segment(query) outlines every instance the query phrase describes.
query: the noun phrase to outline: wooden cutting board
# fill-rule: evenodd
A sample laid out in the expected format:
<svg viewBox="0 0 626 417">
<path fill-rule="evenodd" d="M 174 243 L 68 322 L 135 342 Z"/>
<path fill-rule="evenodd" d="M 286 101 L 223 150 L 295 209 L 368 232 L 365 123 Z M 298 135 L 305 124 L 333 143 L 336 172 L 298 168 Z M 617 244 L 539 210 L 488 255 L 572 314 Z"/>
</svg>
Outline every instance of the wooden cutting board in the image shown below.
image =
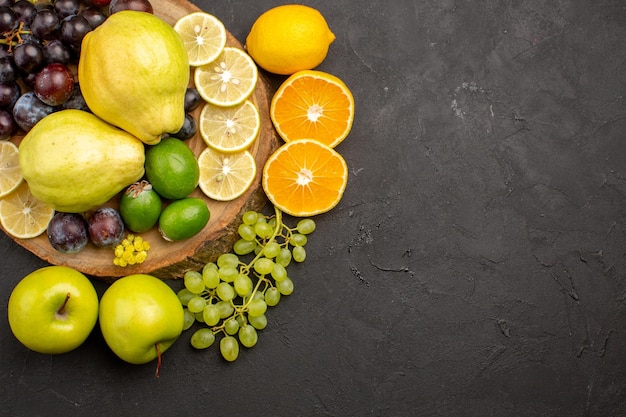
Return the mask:
<svg viewBox="0 0 626 417">
<path fill-rule="evenodd" d="M 45 233 L 34 239 L 12 239 L 17 243 L 40 258 L 54 265 L 62 265 L 74 268 L 88 275 L 107 281 L 113 281 L 120 277 L 137 273 L 147 273 L 163 279 L 180 278 L 187 270 L 200 270 L 206 262 L 213 261 L 221 254 L 229 251 L 237 238 L 237 228 L 241 221 L 242 214 L 248 210 L 260 210 L 267 202 L 261 183 L 263 165 L 271 153 L 278 147 L 279 139 L 272 125 L 269 115 L 269 103 L 271 99 L 271 89 L 268 82 L 259 73 L 259 80 L 251 99 L 260 112 L 261 126 L 259 136 L 249 150 L 255 157 L 257 164 L 257 174 L 253 185 L 238 199 L 228 202 L 219 202 L 209 199 L 197 188 L 192 195 L 204 199 L 208 204 L 211 214 L 210 222 L 199 234 L 187 240 L 179 242 L 166 242 L 155 229 L 140 235 L 152 244 L 147 260 L 138 266 L 118 267 L 113 264 L 113 249 L 97 248 L 91 243 L 78 254 L 67 255 L 54 250 L 49 243 Z M 201 9 L 185 0 L 151 0 L 155 14 L 172 25 L 183 16 Z M 197 156 L 206 147 L 199 133 L 186 142 Z M 227 31 L 227 45 L 244 49 L 240 42 Z M 119 195 L 105 205 L 119 208 Z M 21 141 L 22 136 L 16 136 L 10 140 L 17 144 Z M 197 118 L 201 110 L 201 106 L 193 112 Z"/>
</svg>

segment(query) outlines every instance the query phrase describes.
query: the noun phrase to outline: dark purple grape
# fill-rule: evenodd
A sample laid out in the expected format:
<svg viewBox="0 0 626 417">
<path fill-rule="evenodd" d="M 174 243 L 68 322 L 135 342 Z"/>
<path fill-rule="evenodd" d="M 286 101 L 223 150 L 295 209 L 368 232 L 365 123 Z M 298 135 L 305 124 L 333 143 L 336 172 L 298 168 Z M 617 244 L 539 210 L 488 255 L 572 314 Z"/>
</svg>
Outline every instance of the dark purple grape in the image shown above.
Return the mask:
<svg viewBox="0 0 626 417">
<path fill-rule="evenodd" d="M 0 108 L 8 110 L 12 110 L 14 105 L 19 98 L 21 94 L 21 90 L 18 84 L 14 83 L 8 83 L 6 84 L 0 84 Z"/>
<path fill-rule="evenodd" d="M 76 213 L 69 213 L 57 212 L 48 224 L 47 232 L 49 241 L 52 247 L 59 252 L 66 254 L 71 254 L 79 252 L 84 249 L 88 242 L 88 228 L 87 223 L 81 215 Z"/>
<path fill-rule="evenodd" d="M 82 92 L 78 83 L 74 83 L 74 90 L 71 97 L 65 102 L 61 105 L 61 109 L 75 109 L 84 111 L 91 112 L 82 94 Z"/>
<path fill-rule="evenodd" d="M 21 96 L 16 102 L 13 108 L 13 116 L 18 126 L 26 132 L 30 131 L 34 125 L 44 117 L 54 112 L 56 109 L 52 106 L 47 105 L 37 98 L 33 91 L 28 91 Z"/>
<path fill-rule="evenodd" d="M 12 57 L 8 56 L 3 56 L 5 57 L 0 58 L 0 83 L 14 83 L 18 78 L 18 70 L 14 62 Z"/>
<path fill-rule="evenodd" d="M 62 19 L 68 16 L 75 15 L 79 13 L 79 7 L 80 5 L 78 0 L 55 0 L 53 5 L 56 12 L 60 19 Z"/>
<path fill-rule="evenodd" d="M 59 17 L 53 8 L 44 8 L 39 10 L 33 19 L 30 27 L 34 36 L 40 40 L 51 40 L 59 37 L 60 24 L 61 24 Z"/>
<path fill-rule="evenodd" d="M 43 46 L 44 57 L 47 64 L 56 63 L 60 63 L 65 65 L 69 63 L 71 58 L 71 54 L 69 48 L 62 41 L 58 39 L 54 39 L 45 43 Z"/>
<path fill-rule="evenodd" d="M 0 140 L 6 140 L 11 138 L 17 131 L 17 125 L 12 115 L 9 111 L 4 110 L 0 110 Z"/>
<path fill-rule="evenodd" d="M 172 135 L 172 136 L 181 140 L 185 140 L 189 139 L 195 135 L 197 131 L 197 124 L 194 118 L 190 113 L 186 113 L 184 123 L 180 131 Z"/>
<path fill-rule="evenodd" d="M 185 112 L 189 113 L 196 109 L 201 103 L 202 99 L 200 95 L 197 90 L 198 89 L 192 88 L 188 88 L 185 95 L 184 106 Z"/>
<path fill-rule="evenodd" d="M 61 40 L 72 48 L 75 52 L 79 52 L 82 41 L 85 35 L 92 30 L 92 28 L 88 21 L 82 15 L 76 15 L 72 16 L 69 16 L 62 21 L 61 28 Z"/>
<path fill-rule="evenodd" d="M 0 0 L 0 6 L 3 6 L 12 7 L 14 3 L 14 0 Z"/>
<path fill-rule="evenodd" d="M 94 29 L 104 22 L 108 16 L 99 9 L 100 8 L 94 7 L 88 7 L 79 12 L 82 17 L 86 19 L 90 25 L 92 29 Z"/>
<path fill-rule="evenodd" d="M 151 3 L 147 0 L 111 0 L 109 7 L 109 15 L 123 10 L 132 10 L 145 12 L 149 13 L 153 13 L 153 8 Z"/>
<path fill-rule="evenodd" d="M 111 1 L 112 0 L 88 0 L 87 3 L 92 5 L 93 6 L 100 8 L 106 7 L 110 5 Z"/>
<path fill-rule="evenodd" d="M 35 5 L 28 0 L 18 0 L 13 6 L 13 10 L 17 15 L 19 21 L 23 22 L 25 26 L 30 26 L 33 19 L 37 12 Z"/>
<path fill-rule="evenodd" d="M 53 106 L 57 106 L 63 103 L 71 97 L 74 87 L 74 76 L 70 69 L 65 65 L 58 63 L 51 63 L 44 68 L 36 75 L 34 86 L 34 91 L 37 97 L 46 104 Z"/>
<path fill-rule="evenodd" d="M 16 13 L 10 7 L 6 6 L 0 6 L 0 33 L 10 32 L 16 30 L 19 24 L 19 21 Z"/>
<path fill-rule="evenodd" d="M 89 236 L 93 244 L 99 247 L 111 247 L 120 243 L 124 236 L 124 223 L 118 211 L 109 207 L 102 207 L 95 211 L 88 220 L 88 230 Z"/>
<path fill-rule="evenodd" d="M 13 50 L 13 59 L 17 68 L 24 73 L 29 74 L 38 72 L 42 68 L 45 63 L 45 58 L 43 48 L 38 44 L 31 42 L 25 42 L 16 46 Z"/>
</svg>

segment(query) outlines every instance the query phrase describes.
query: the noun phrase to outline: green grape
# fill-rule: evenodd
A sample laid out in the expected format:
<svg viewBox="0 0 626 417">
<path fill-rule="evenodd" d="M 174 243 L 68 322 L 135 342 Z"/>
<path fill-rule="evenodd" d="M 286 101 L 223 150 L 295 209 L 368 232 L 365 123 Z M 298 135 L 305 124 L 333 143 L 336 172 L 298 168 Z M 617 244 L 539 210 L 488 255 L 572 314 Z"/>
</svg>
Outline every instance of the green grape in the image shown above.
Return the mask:
<svg viewBox="0 0 626 417">
<path fill-rule="evenodd" d="M 257 220 L 255 224 L 258 223 L 267 223 L 267 220 L 265 216 L 261 213 L 257 213 Z"/>
<path fill-rule="evenodd" d="M 207 269 L 210 269 L 217 270 L 218 268 L 217 264 L 213 262 L 207 262 L 203 268 L 203 271 Z"/>
<path fill-rule="evenodd" d="M 195 318 L 195 320 L 199 322 L 200 323 L 204 323 L 203 312 L 199 312 L 194 314 Z"/>
<path fill-rule="evenodd" d="M 292 235 L 290 239 L 290 243 L 294 246 L 305 246 L 307 242 L 307 238 L 304 234 L 296 233 Z"/>
<path fill-rule="evenodd" d="M 253 252 L 257 247 L 256 241 L 250 241 L 243 239 L 239 239 L 234 243 L 233 248 L 234 253 L 241 256 L 246 255 Z"/>
<path fill-rule="evenodd" d="M 213 344 L 215 340 L 215 336 L 211 329 L 207 328 L 203 328 L 194 332 L 191 337 L 190 340 L 191 345 L 196 349 L 205 349 L 209 347 Z"/>
<path fill-rule="evenodd" d="M 224 330 L 225 330 L 227 334 L 232 335 L 236 334 L 238 331 L 240 327 L 239 323 L 235 318 L 231 317 L 224 322 Z"/>
<path fill-rule="evenodd" d="M 272 274 L 271 273 L 274 267 L 274 263 L 275 262 L 270 259 L 266 258 L 260 258 L 255 261 L 254 266 L 254 270 L 258 273 L 262 275 Z"/>
<path fill-rule="evenodd" d="M 252 290 L 253 284 L 251 279 L 247 275 L 243 274 L 238 274 L 234 281 L 234 287 L 237 294 L 242 297 L 247 296 Z"/>
<path fill-rule="evenodd" d="M 273 229 L 268 223 L 264 222 L 257 222 L 254 226 L 255 232 L 259 238 L 264 239 L 266 239 L 272 236 L 274 230 Z"/>
<path fill-rule="evenodd" d="M 205 287 L 211 289 L 215 289 L 220 282 L 220 278 L 217 266 L 215 266 L 215 269 L 211 267 L 207 268 L 208 267 L 203 268 L 202 276 Z"/>
<path fill-rule="evenodd" d="M 197 295 L 193 297 L 188 301 L 187 307 L 191 313 L 197 313 L 202 312 L 206 304 L 206 300 L 202 297 Z"/>
<path fill-rule="evenodd" d="M 282 295 L 288 295 L 292 294 L 294 289 L 294 285 L 293 281 L 289 278 L 286 278 L 285 280 L 278 282 L 276 282 L 276 287 L 278 290 Z"/>
<path fill-rule="evenodd" d="M 264 313 L 263 315 L 257 316 L 259 317 L 248 316 L 248 321 L 255 329 L 259 330 L 263 330 L 267 325 L 267 319 Z"/>
<path fill-rule="evenodd" d="M 265 301 L 263 300 L 257 299 L 253 299 L 248 305 L 248 315 L 253 317 L 257 317 L 261 315 L 266 314 L 265 313 L 267 309 L 267 305 Z"/>
<path fill-rule="evenodd" d="M 290 263 L 292 259 L 292 255 L 291 251 L 287 248 L 281 248 L 281 250 L 279 254 L 278 254 L 276 258 L 276 262 L 280 264 L 284 267 L 287 267 Z"/>
<path fill-rule="evenodd" d="M 216 305 L 212 304 L 207 304 L 203 310 L 203 318 L 205 323 L 210 326 L 214 326 L 219 322 L 220 318 L 220 309 Z"/>
<path fill-rule="evenodd" d="M 193 293 L 186 288 L 183 288 L 177 292 L 177 295 L 180 301 L 183 306 L 187 306 L 189 300 L 197 295 Z"/>
<path fill-rule="evenodd" d="M 204 291 L 205 287 L 202 274 L 196 271 L 186 271 L 183 278 L 184 280 L 184 286 L 191 292 L 195 294 L 199 294 Z"/>
<path fill-rule="evenodd" d="M 275 258 L 280 252 L 281 248 L 279 244 L 275 241 L 269 241 L 265 246 L 263 250 L 263 255 L 271 259 L 271 258 Z"/>
<path fill-rule="evenodd" d="M 258 339 L 258 335 L 256 330 L 252 325 L 246 324 L 240 328 L 238 334 L 239 339 L 242 345 L 248 348 L 252 347 L 257 344 Z"/>
<path fill-rule="evenodd" d="M 220 341 L 220 351 L 225 360 L 231 362 L 236 360 L 238 356 L 239 352 L 239 344 L 237 340 L 232 336 L 224 336 Z"/>
<path fill-rule="evenodd" d="M 253 299 L 257 300 L 264 300 L 264 296 L 263 292 L 258 291 L 253 295 Z"/>
<path fill-rule="evenodd" d="M 310 234 L 314 231 L 316 227 L 316 222 L 312 219 L 301 219 L 297 224 L 296 228 L 298 232 L 304 235 Z"/>
<path fill-rule="evenodd" d="M 220 301 L 215 304 L 215 305 L 219 310 L 219 315 L 221 319 L 225 319 L 229 317 L 233 314 L 234 310 L 234 309 L 230 302 L 224 301 Z"/>
<path fill-rule="evenodd" d="M 231 301 L 235 296 L 235 289 L 229 283 L 225 282 L 221 282 L 216 288 L 216 292 L 219 298 L 224 301 Z"/>
<path fill-rule="evenodd" d="M 295 246 L 292 251 L 293 259 L 295 261 L 301 263 L 299 262 L 303 262 L 306 258 L 306 251 L 304 247 L 300 246 Z"/>
<path fill-rule="evenodd" d="M 269 287 L 265 292 L 265 301 L 267 305 L 268 306 L 272 307 L 278 304 L 280 300 L 281 296 L 281 294 L 277 288 L 275 287 Z"/>
<path fill-rule="evenodd" d="M 196 320 L 195 318 L 195 314 L 191 313 L 188 309 L 184 309 L 184 319 L 183 330 L 187 330 L 188 329 L 193 325 Z"/>
<path fill-rule="evenodd" d="M 256 233 L 254 228 L 250 225 L 243 223 L 239 225 L 238 229 L 238 233 L 241 238 L 247 241 L 254 241 L 256 237 Z"/>
<path fill-rule="evenodd" d="M 229 282 L 233 282 L 235 278 L 238 274 L 239 272 L 237 268 L 232 266 L 224 266 L 219 268 L 218 273 L 219 271 L 219 276 L 222 281 Z"/>
<path fill-rule="evenodd" d="M 217 260 L 217 266 L 220 268 L 228 266 L 229 267 L 234 267 L 234 268 L 238 267 L 239 263 L 239 258 L 236 254 L 230 253 L 227 253 L 220 255 Z"/>
<path fill-rule="evenodd" d="M 243 315 L 242 314 L 238 314 L 235 318 L 239 324 L 240 327 L 246 324 L 246 321 Z"/>
<path fill-rule="evenodd" d="M 281 281 L 287 278 L 287 272 L 284 266 L 279 263 L 275 263 L 272 271 L 271 274 L 275 281 Z"/>
<path fill-rule="evenodd" d="M 254 211 L 248 211 L 243 214 L 242 220 L 243 222 L 244 223 L 248 225 L 253 225 L 257 223 L 258 215 L 258 213 Z"/>
<path fill-rule="evenodd" d="M 268 224 L 269 225 L 273 228 L 271 229 L 275 229 L 277 224 L 277 219 L 274 217 L 273 217 L 269 219 Z"/>
</svg>

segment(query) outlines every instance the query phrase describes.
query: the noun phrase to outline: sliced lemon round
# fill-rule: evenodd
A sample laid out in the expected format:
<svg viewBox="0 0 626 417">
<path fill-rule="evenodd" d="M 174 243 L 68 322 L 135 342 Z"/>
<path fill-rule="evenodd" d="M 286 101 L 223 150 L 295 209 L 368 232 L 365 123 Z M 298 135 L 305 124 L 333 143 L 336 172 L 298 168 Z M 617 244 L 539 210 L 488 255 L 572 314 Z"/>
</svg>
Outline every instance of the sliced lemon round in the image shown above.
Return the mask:
<svg viewBox="0 0 626 417">
<path fill-rule="evenodd" d="M 0 141 L 0 198 L 1 198 L 9 194 L 17 188 L 23 182 L 23 177 L 19 162 L 19 153 L 18 148 L 14 143 L 7 141 Z"/>
<path fill-rule="evenodd" d="M 195 66 L 205 65 L 215 60 L 221 53 L 225 47 L 227 38 L 224 24 L 213 15 L 203 12 L 195 12 L 184 16 L 177 21 L 174 26 L 174 30 L 179 34 L 187 51 L 190 65 Z"/>
<path fill-rule="evenodd" d="M 36 199 L 31 193 L 27 183 L 23 181 L 15 191 L 0 200 L 0 222 L 7 233 L 16 238 L 24 239 L 37 237 L 47 230 L 48 225 L 54 214 L 54 209 Z"/>
<path fill-rule="evenodd" d="M 207 146 L 224 153 L 232 153 L 241 151 L 250 147 L 259 134 L 260 124 L 260 116 L 257 108 L 250 100 L 246 100 L 243 104 L 233 107 L 220 107 L 208 104 L 203 107 L 198 122 L 200 133 Z"/>
<path fill-rule="evenodd" d="M 219 152 L 207 147 L 198 157 L 198 161 L 200 168 L 200 173 L 199 186 L 203 193 L 210 198 L 219 201 L 231 201 L 244 194 L 252 184 L 256 175 L 256 164 L 254 158 L 248 150 L 237 153 L 227 154 Z"/>
<path fill-rule="evenodd" d="M 258 70 L 252 58 L 241 49 L 234 47 L 225 47 L 220 55 L 212 62 L 206 65 L 200 66 L 195 69 L 194 80 L 196 88 L 203 99 L 209 103 L 217 106 L 228 107 L 240 104 L 250 96 L 256 86 L 258 75 Z"/>
</svg>

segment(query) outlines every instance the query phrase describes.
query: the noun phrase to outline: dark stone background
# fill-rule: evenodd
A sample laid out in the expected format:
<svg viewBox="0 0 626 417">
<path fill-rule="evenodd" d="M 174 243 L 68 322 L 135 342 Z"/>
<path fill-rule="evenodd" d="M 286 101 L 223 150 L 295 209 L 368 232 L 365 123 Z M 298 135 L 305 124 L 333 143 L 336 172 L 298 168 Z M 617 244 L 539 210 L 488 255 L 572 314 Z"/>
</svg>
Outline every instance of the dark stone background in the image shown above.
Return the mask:
<svg viewBox="0 0 626 417">
<path fill-rule="evenodd" d="M 154 379 L 154 363 L 137 367 L 120 362 L 106 347 L 98 330 L 77 351 L 53 358 L 29 352 L 11 335 L 6 319 L 0 320 L 0 415 L 135 416 L 231 415 L 248 416 L 521 416 L 605 417 L 626 415 L 626 293 L 625 272 L 626 120 L 625 89 L 626 3 L 615 0 L 435 0 L 353 1 L 337 0 L 330 2 L 304 1 L 322 11 L 337 37 L 320 69 L 340 76 L 352 90 L 357 101 L 353 133 L 338 148 L 350 166 L 349 184 L 342 202 L 330 213 L 316 217 L 318 228 L 309 241 L 307 262 L 290 268 L 297 291 L 268 313 L 269 327 L 260 333 L 260 342 L 231 365 L 220 359 L 216 348 L 197 353 L 188 346 L 189 332 L 165 355 L 161 378 Z M 227 28 L 242 42 L 257 15 L 281 1 L 201 1 L 196 4 L 223 20 Z M 6 301 L 17 280 L 44 264 L 2 235 L 0 241 L 2 268 L 0 315 L 6 316 Z M 284 78 L 269 76 L 275 87 Z M 95 282 L 100 293 L 107 287 Z"/>
</svg>

